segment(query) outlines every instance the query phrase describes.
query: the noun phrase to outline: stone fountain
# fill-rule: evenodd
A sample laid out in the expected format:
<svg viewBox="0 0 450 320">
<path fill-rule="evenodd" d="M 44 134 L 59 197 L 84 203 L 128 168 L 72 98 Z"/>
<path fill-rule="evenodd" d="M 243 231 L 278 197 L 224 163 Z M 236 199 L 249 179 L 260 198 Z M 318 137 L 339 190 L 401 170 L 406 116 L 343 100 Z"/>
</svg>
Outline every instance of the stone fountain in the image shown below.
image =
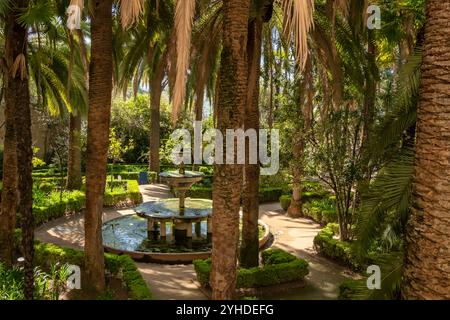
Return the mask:
<svg viewBox="0 0 450 320">
<path fill-rule="evenodd" d="M 202 240 L 201 223 L 207 222 L 207 235 L 205 240 L 211 242 L 211 227 L 212 201 L 204 199 L 186 199 L 186 193 L 194 184 L 202 180 L 204 176 L 202 172 L 186 171 L 181 164 L 180 170 L 176 171 L 164 172 L 159 175 L 162 181 L 166 182 L 170 186 L 177 196 L 177 198 L 163 199 L 157 201 L 147 202 L 134 209 L 138 216 L 147 219 L 147 224 L 148 240 L 155 242 L 166 242 L 173 243 L 177 245 L 192 248 L 192 241 L 194 237 L 198 240 Z M 170 239 L 167 235 L 168 226 L 172 228 Z"/>
</svg>

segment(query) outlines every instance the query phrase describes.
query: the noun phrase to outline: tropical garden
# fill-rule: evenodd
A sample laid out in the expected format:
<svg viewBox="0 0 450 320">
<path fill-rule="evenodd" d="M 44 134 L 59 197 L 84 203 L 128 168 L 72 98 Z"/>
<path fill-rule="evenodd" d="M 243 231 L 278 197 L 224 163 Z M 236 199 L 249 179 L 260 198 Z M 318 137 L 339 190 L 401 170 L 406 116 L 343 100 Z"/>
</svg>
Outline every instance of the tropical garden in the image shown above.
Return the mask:
<svg viewBox="0 0 450 320">
<path fill-rule="evenodd" d="M 0 0 L 0 177 L 0 300 L 103 299 L 107 300 L 194 299 L 321 299 L 450 300 L 450 0 L 85 0 Z M 232 140 L 226 163 L 206 160 L 177 164 L 172 160 L 178 142 L 172 133 L 177 129 L 205 134 L 214 129 L 228 138 L 228 130 L 267 132 L 269 137 L 256 136 L 256 146 L 266 146 L 271 151 L 251 157 L 251 133 L 241 145 L 245 156 L 238 152 L 239 141 Z M 265 175 L 269 158 L 278 164 L 275 174 Z M 176 210 L 175 219 L 156 215 Z M 215 155 L 226 148 L 216 142 Z M 155 207 L 173 201 L 175 207 Z"/>
</svg>

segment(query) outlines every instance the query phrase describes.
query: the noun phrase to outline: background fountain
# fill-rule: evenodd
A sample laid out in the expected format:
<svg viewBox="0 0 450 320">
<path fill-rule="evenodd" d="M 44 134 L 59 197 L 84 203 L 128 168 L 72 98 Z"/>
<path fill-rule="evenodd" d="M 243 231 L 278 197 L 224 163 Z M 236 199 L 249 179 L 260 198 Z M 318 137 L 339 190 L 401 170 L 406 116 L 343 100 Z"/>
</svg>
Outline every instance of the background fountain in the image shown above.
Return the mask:
<svg viewBox="0 0 450 320">
<path fill-rule="evenodd" d="M 207 224 L 207 236 L 205 240 L 210 241 L 211 237 L 211 225 L 212 201 L 204 199 L 186 199 L 186 193 L 194 184 L 202 180 L 204 175 L 201 172 L 185 171 L 183 164 L 178 171 L 163 172 L 159 175 L 161 179 L 169 185 L 176 194 L 177 198 L 165 199 L 144 203 L 134 210 L 139 216 L 147 219 L 148 223 L 148 239 L 152 241 L 157 241 L 173 243 L 173 241 L 176 245 L 185 246 L 192 249 L 193 234 L 198 241 L 202 238 L 201 231 L 201 224 L 204 220 Z M 167 237 L 167 225 L 172 226 L 172 239 Z"/>
</svg>

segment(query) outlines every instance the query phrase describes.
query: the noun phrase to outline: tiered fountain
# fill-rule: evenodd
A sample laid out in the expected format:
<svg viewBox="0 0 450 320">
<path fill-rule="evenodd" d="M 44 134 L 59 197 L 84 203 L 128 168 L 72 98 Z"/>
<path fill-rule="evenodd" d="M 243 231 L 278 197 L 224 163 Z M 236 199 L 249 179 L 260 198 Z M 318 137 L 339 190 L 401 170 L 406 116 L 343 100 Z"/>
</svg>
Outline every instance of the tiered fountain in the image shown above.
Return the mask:
<svg viewBox="0 0 450 320">
<path fill-rule="evenodd" d="M 116 218 L 103 224 L 103 238 L 106 251 L 114 253 L 125 253 L 137 259 L 144 259 L 159 262 L 187 262 L 195 259 L 208 257 L 211 249 L 212 230 L 211 226 L 212 210 L 212 201 L 205 199 L 194 199 L 186 198 L 186 194 L 192 185 L 202 180 L 204 176 L 202 172 L 185 171 L 183 164 L 178 171 L 164 172 L 159 175 L 161 179 L 169 185 L 177 197 L 147 202 L 134 209 L 136 214 Z"/>
<path fill-rule="evenodd" d="M 185 171 L 183 164 L 179 171 L 164 172 L 159 175 L 161 179 L 167 183 L 179 198 L 165 199 L 157 201 L 145 203 L 135 209 L 135 211 L 140 217 L 148 219 L 148 239 L 154 241 L 169 242 L 181 246 L 192 248 L 192 243 L 193 235 L 195 234 L 196 239 L 202 239 L 202 231 L 201 225 L 204 220 L 207 224 L 207 234 L 206 238 L 209 242 L 211 238 L 211 225 L 212 201 L 203 199 L 186 199 L 186 192 L 190 189 L 192 185 L 203 179 L 203 174 L 199 172 Z M 168 237 L 167 226 L 172 227 L 172 233 L 173 237 Z"/>
</svg>

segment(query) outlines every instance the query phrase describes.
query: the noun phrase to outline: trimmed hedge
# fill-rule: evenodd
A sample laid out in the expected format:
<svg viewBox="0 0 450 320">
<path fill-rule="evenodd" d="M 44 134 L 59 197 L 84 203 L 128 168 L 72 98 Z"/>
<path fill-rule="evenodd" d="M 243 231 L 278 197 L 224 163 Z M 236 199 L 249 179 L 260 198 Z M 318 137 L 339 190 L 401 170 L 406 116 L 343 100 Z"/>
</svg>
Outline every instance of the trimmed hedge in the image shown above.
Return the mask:
<svg viewBox="0 0 450 320">
<path fill-rule="evenodd" d="M 353 243 L 349 242 L 343 242 L 333 237 L 338 233 L 339 227 L 336 223 L 329 223 L 326 227 L 322 229 L 314 239 L 314 247 L 316 251 L 347 266 L 356 271 L 361 270 L 361 265 L 353 252 Z"/>
<path fill-rule="evenodd" d="M 284 211 L 287 211 L 289 208 L 292 200 L 292 196 L 290 195 L 282 195 L 279 199 L 280 205 Z"/>
<path fill-rule="evenodd" d="M 113 190 L 112 192 L 107 188 L 105 192 L 104 203 L 105 206 L 113 206 L 118 203 L 125 202 L 130 202 L 134 204 L 140 204 L 143 200 L 142 195 L 139 188 L 138 182 L 135 180 L 128 180 L 124 182 L 127 184 L 125 192 L 118 192 Z"/>
<path fill-rule="evenodd" d="M 85 206 L 86 199 L 84 191 L 72 191 L 63 193 L 63 197 L 60 201 L 58 194 L 54 194 L 58 198 L 49 205 L 45 206 L 33 205 L 33 213 L 35 217 L 35 221 L 36 225 L 40 225 L 49 221 L 63 216 L 68 213 L 81 211 Z M 105 191 L 104 202 L 104 206 L 113 206 L 119 203 L 128 201 L 134 204 L 138 204 L 142 202 L 142 198 L 137 181 L 133 180 L 127 180 L 120 183 L 126 183 L 127 186 L 125 192 L 118 192 L 114 190 L 111 192 L 107 187 Z"/>
<path fill-rule="evenodd" d="M 277 202 L 280 197 L 283 193 L 282 188 L 262 188 L 259 192 L 259 202 L 264 203 Z M 187 192 L 187 197 L 193 198 L 212 199 L 212 187 L 206 186 L 199 186 L 193 185 Z"/>
<path fill-rule="evenodd" d="M 129 291 L 130 298 L 137 300 L 151 300 L 152 296 L 150 291 L 141 275 L 137 269 L 133 260 L 129 257 L 125 255 L 121 255 L 105 254 L 105 266 L 108 271 L 115 275 L 122 274 L 122 279 Z M 80 266 L 82 268 L 84 264 L 84 252 L 68 248 L 63 248 L 52 244 L 40 243 L 36 243 L 35 248 L 35 264 L 37 265 L 49 267 L 57 263 L 66 263 Z"/>
<path fill-rule="evenodd" d="M 303 211 L 304 215 L 311 218 L 315 221 L 323 225 L 326 225 L 330 223 L 338 223 L 338 218 L 334 200 L 333 201 L 333 197 L 329 197 L 319 200 L 313 200 L 304 204 Z"/>
<path fill-rule="evenodd" d="M 248 269 L 240 268 L 237 271 L 237 288 L 255 288 L 264 287 L 292 282 L 302 280 L 309 273 L 308 264 L 305 260 L 298 258 L 293 255 L 279 249 L 270 249 L 262 252 L 263 266 Z M 198 281 L 204 286 L 209 286 L 209 282 L 211 269 L 211 259 L 205 260 L 196 260 L 193 262 Z"/>
</svg>

